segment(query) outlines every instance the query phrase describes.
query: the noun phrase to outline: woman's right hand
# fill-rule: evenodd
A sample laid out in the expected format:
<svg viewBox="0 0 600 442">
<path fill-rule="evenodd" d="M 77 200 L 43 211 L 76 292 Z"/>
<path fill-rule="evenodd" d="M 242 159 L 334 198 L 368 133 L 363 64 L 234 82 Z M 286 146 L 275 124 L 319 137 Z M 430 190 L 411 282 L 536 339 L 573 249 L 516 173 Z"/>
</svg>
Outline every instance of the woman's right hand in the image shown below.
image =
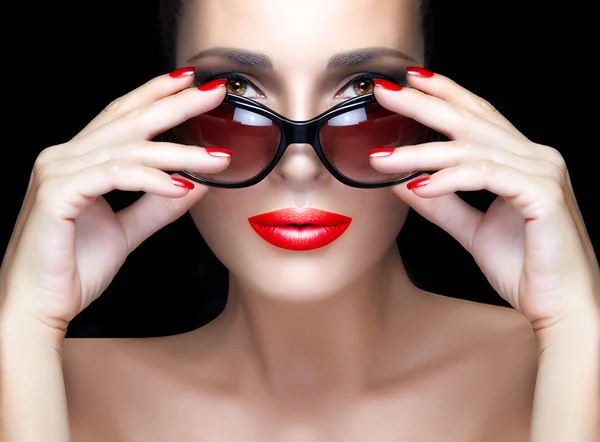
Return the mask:
<svg viewBox="0 0 600 442">
<path fill-rule="evenodd" d="M 129 254 L 152 234 L 181 216 L 203 196 L 207 188 L 170 175 L 164 171 L 185 170 L 212 173 L 225 169 L 229 163 L 228 158 L 210 156 L 204 149 L 171 143 L 150 141 L 157 135 L 195 116 L 218 106 L 224 97 L 224 80 L 212 82 L 199 89 L 190 87 L 193 80 L 193 70 L 180 69 L 171 75 L 160 76 L 113 102 L 74 138 L 67 143 L 50 147 L 41 152 L 35 163 L 23 205 L 5 255 L 0 272 L 0 304 L 6 317 L 31 318 L 63 336 L 69 322 L 105 290 Z M 102 196 L 110 191 L 142 191 L 146 194 L 130 206 L 115 213 Z"/>
</svg>

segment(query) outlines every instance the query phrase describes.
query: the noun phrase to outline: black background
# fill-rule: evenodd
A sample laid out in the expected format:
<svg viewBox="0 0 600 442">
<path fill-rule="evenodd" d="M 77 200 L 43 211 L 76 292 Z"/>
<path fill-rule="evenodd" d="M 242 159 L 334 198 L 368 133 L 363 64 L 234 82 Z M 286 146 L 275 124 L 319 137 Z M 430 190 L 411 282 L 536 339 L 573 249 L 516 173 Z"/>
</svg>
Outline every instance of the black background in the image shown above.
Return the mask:
<svg viewBox="0 0 600 442">
<path fill-rule="evenodd" d="M 23 61 L 20 65 L 6 66 L 5 93 L 9 117 L 6 132 L 17 136 L 15 141 L 5 142 L 4 171 L 0 183 L 4 192 L 0 238 L 2 248 L 7 243 L 23 197 L 33 161 L 42 148 L 68 140 L 112 100 L 163 72 L 159 41 L 157 3 L 146 0 L 105 0 L 101 2 L 45 2 L 41 5 L 27 4 L 28 11 L 5 15 L 5 23 L 14 18 L 19 31 L 8 44 Z M 435 27 L 433 69 L 448 76 L 491 102 L 532 140 L 558 148 L 566 159 L 580 206 L 591 236 L 598 250 L 600 216 L 595 206 L 598 200 L 593 151 L 597 146 L 593 128 L 584 131 L 578 120 L 580 105 L 590 84 L 588 67 L 577 63 L 592 45 L 576 36 L 578 18 L 586 13 L 583 7 L 554 9 L 549 2 L 513 0 L 493 2 L 459 0 L 433 1 Z M 224 300 L 222 295 L 205 290 L 196 272 L 200 259 L 197 254 L 204 244 L 187 215 L 151 238 L 132 254 L 105 294 L 72 322 L 69 336 L 142 336 L 170 334 L 196 328 L 217 314 Z M 502 304 L 470 258 L 447 234 L 412 214 L 401 236 L 401 248 L 408 267 L 417 281 L 427 289 L 453 296 L 489 303 Z M 490 201 L 489 195 L 480 192 L 465 195 L 468 200 L 482 208 Z M 109 200 L 118 207 L 131 201 L 135 196 L 116 194 Z M 233 15 L 244 11 L 232 10 Z"/>
</svg>

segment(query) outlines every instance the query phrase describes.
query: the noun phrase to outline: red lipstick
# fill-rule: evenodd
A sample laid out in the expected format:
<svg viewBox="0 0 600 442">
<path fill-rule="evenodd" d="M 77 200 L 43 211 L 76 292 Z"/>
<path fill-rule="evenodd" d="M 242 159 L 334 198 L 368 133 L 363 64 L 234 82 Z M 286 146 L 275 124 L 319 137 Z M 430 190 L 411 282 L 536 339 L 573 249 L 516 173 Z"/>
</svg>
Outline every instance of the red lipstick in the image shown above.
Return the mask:
<svg viewBox="0 0 600 442">
<path fill-rule="evenodd" d="M 259 236 L 274 246 L 288 250 L 301 251 L 311 250 L 323 247 L 331 243 L 341 236 L 349 226 L 352 218 L 335 213 L 314 209 L 284 209 L 253 216 L 248 219 L 251 226 Z"/>
</svg>

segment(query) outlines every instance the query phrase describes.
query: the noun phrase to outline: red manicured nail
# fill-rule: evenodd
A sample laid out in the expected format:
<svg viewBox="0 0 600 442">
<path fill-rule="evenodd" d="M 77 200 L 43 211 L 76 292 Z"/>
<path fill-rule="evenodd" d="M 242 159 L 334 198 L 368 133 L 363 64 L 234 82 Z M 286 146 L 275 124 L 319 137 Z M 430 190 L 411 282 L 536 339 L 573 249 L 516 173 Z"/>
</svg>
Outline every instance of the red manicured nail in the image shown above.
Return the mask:
<svg viewBox="0 0 600 442">
<path fill-rule="evenodd" d="M 195 67 L 191 66 L 187 66 L 189 67 L 183 67 L 175 70 L 169 74 L 172 78 L 180 78 L 189 76 L 194 74 L 195 70 Z"/>
<path fill-rule="evenodd" d="M 425 78 L 429 78 L 433 76 L 434 74 L 433 72 L 425 68 L 416 66 L 410 66 L 406 68 L 407 75 L 411 75 L 416 77 Z"/>
<path fill-rule="evenodd" d="M 424 177 L 412 181 L 407 184 L 407 188 L 410 190 L 414 190 L 414 189 L 426 186 L 429 182 L 430 181 L 430 177 Z"/>
<path fill-rule="evenodd" d="M 187 180 L 182 179 L 177 177 L 171 177 L 172 182 L 175 186 L 185 188 L 189 190 L 191 190 L 195 187 L 193 183 Z"/>
<path fill-rule="evenodd" d="M 398 91 L 402 90 L 402 87 L 390 81 L 382 79 L 373 79 L 373 81 L 375 85 L 383 88 L 384 89 L 392 91 Z"/>
<path fill-rule="evenodd" d="M 202 85 L 197 88 L 201 91 L 208 91 L 216 89 L 225 85 L 227 81 L 227 79 L 216 79 Z"/>
<path fill-rule="evenodd" d="M 209 147 L 211 148 L 206 148 L 206 152 L 210 155 L 216 157 L 231 157 L 232 153 L 232 151 L 228 149 L 224 148 L 214 147 Z"/>
<path fill-rule="evenodd" d="M 390 156 L 395 150 L 395 148 L 383 147 L 381 148 L 376 148 L 372 149 L 367 152 L 369 157 L 373 158 Z"/>
</svg>

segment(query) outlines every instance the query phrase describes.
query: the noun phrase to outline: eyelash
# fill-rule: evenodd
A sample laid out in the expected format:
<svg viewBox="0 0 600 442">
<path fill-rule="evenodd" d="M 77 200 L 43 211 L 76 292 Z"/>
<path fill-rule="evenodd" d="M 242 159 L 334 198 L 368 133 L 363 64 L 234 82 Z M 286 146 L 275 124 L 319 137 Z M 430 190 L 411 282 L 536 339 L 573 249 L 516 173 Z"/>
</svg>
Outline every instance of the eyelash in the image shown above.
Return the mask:
<svg viewBox="0 0 600 442">
<path fill-rule="evenodd" d="M 393 72 L 386 75 L 372 72 L 366 72 L 358 73 L 346 82 L 336 93 L 336 95 L 348 88 L 353 83 L 361 79 L 382 79 L 391 81 L 406 88 L 407 84 L 406 72 Z M 194 86 L 196 87 L 209 81 L 224 78 L 228 80 L 241 80 L 250 84 L 255 89 L 260 91 L 260 89 L 250 80 L 240 73 L 236 72 L 224 72 L 216 74 L 212 73 L 202 75 L 201 73 L 197 73 L 195 77 Z"/>
</svg>

